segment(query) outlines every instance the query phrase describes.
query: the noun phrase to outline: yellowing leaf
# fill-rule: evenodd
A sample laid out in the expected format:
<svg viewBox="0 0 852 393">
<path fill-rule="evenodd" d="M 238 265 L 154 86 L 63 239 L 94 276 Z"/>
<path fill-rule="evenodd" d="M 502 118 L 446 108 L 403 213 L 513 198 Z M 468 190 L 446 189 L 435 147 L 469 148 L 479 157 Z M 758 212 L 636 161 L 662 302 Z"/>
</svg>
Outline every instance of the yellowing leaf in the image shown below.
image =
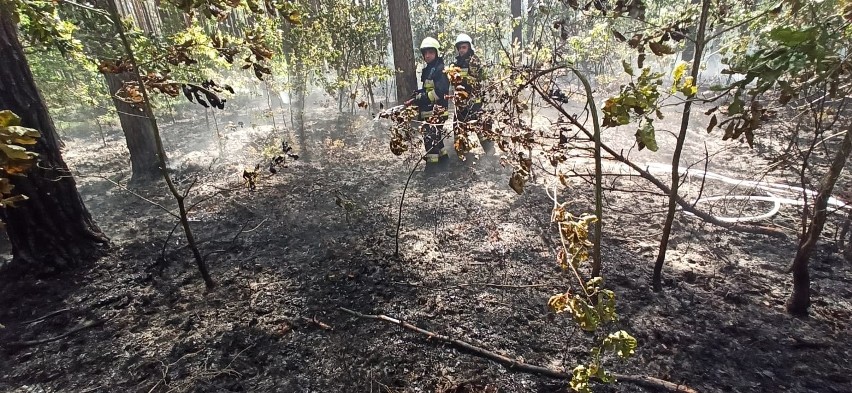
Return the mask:
<svg viewBox="0 0 852 393">
<path fill-rule="evenodd" d="M 585 299 L 575 296 L 569 300 L 568 307 L 572 312 L 575 321 L 583 330 L 591 332 L 596 330 L 600 322 L 600 319 L 596 311 L 589 304 Z"/>
<path fill-rule="evenodd" d="M 694 96 L 697 92 L 698 88 L 694 84 L 693 78 L 690 76 L 686 77 L 683 85 L 679 89 L 681 93 L 688 97 Z"/>
<path fill-rule="evenodd" d="M 10 163 L 4 166 L 3 169 L 6 173 L 12 175 L 25 173 L 32 165 L 32 160 L 26 161 L 15 161 L 14 163 Z"/>
<path fill-rule="evenodd" d="M 688 63 L 682 60 L 678 62 L 678 63 L 672 73 L 673 83 L 673 91 L 675 86 L 680 84 L 682 79 L 685 74 L 688 67 Z"/>
<path fill-rule="evenodd" d="M 8 110 L 2 110 L 0 113 L 0 126 L 19 126 L 21 123 L 21 119 L 15 114 Z"/>
<path fill-rule="evenodd" d="M 8 144 L 4 144 L 0 143 L 0 151 L 6 155 L 9 159 L 14 160 L 27 160 L 31 158 L 29 154 L 26 149 L 20 146 Z"/>
<path fill-rule="evenodd" d="M 589 377 L 589 370 L 583 365 L 579 365 L 575 367 L 572 373 L 572 378 L 569 384 L 572 390 L 578 393 L 591 393 L 591 387 Z"/>
<path fill-rule="evenodd" d="M 548 302 L 548 307 L 555 313 L 559 313 L 563 312 L 567 308 L 568 302 L 568 296 L 564 294 L 555 295 L 550 298 Z"/>
<path fill-rule="evenodd" d="M 287 16 L 287 20 L 291 23 L 296 25 L 300 25 L 302 24 L 300 11 L 291 11 L 290 12 Z"/>
<path fill-rule="evenodd" d="M 0 138 L 7 140 L 13 140 L 17 139 L 22 141 L 18 143 L 29 144 L 34 144 L 37 138 L 38 138 L 42 135 L 38 131 L 30 128 L 18 126 L 7 126 L 3 127 L 0 127 Z"/>
<path fill-rule="evenodd" d="M 11 144 L 12 143 L 20 145 L 32 145 L 37 144 L 38 140 L 34 138 L 14 138 L 11 140 Z"/>
<path fill-rule="evenodd" d="M 635 338 L 625 331 L 622 330 L 615 333 L 610 334 L 604 341 L 603 345 L 604 349 L 616 353 L 622 358 L 626 358 L 631 356 L 635 353 L 638 343 Z"/>
</svg>

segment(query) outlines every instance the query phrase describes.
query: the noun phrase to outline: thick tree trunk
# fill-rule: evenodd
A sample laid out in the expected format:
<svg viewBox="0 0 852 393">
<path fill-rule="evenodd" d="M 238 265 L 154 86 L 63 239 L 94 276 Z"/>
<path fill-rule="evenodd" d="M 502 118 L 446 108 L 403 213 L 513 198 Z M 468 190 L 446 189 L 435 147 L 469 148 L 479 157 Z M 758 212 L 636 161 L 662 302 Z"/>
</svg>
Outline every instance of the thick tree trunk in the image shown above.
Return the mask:
<svg viewBox="0 0 852 393">
<path fill-rule="evenodd" d="M 107 82 L 108 88 L 122 127 L 130 154 L 132 174 L 131 182 L 135 183 L 144 182 L 159 178 L 160 172 L 155 138 L 150 121 L 145 118 L 142 111 L 119 99 L 115 96 L 116 92 L 121 91 L 124 81 L 135 81 L 134 77 L 130 72 L 120 74 L 104 74 Z"/>
<path fill-rule="evenodd" d="M 25 176 L 12 176 L 13 193 L 26 195 L 29 199 L 10 208 L 0 210 L 12 247 L 13 257 L 12 266 L 31 271 L 54 270 L 79 265 L 102 255 L 108 240 L 94 223 L 77 190 L 75 182 L 61 156 L 60 146 L 53 121 L 49 115 L 42 96 L 37 88 L 17 35 L 16 28 L 8 2 L 0 2 L 0 109 L 9 109 L 21 117 L 23 126 L 38 129 L 42 136 L 32 150 L 39 154 L 38 163 Z"/>
<path fill-rule="evenodd" d="M 388 13 L 390 23 L 396 80 L 397 102 L 401 102 L 407 99 L 417 88 L 417 83 L 413 47 L 413 43 L 410 20 L 409 6 L 407 0 L 388 0 Z"/>
<path fill-rule="evenodd" d="M 852 150 L 852 127 L 849 127 L 839 149 L 836 154 L 828 171 L 821 182 L 819 191 L 813 205 L 813 219 L 810 224 L 807 231 L 802 238 L 792 263 L 793 285 L 793 291 L 786 305 L 788 312 L 794 315 L 807 315 L 810 304 L 810 294 L 809 290 L 810 284 L 808 266 L 810 256 L 821 234 L 827 219 L 828 207 L 828 201 L 831 196 L 834 187 Z"/>
</svg>

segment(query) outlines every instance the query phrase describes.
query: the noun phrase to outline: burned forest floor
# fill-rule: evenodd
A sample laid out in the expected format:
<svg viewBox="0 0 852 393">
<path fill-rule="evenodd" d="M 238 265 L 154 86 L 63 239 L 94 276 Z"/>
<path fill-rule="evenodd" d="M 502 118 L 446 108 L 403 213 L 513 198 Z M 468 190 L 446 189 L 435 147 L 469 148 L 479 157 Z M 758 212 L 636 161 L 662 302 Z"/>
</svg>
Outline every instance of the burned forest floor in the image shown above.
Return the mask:
<svg viewBox="0 0 852 393">
<path fill-rule="evenodd" d="M 567 381 L 518 372 L 388 323 L 356 318 L 339 310 L 343 307 L 368 314 L 384 314 L 531 364 L 567 371 L 586 360 L 593 340 L 566 315 L 554 315 L 545 307 L 550 296 L 564 292 L 574 280 L 555 263 L 558 235 L 549 220 L 553 203 L 544 190 L 557 183 L 541 171 L 520 196 L 507 186 L 510 173 L 494 156 L 455 158 L 439 171 L 416 170 L 408 186 L 402 212 L 399 259 L 394 254 L 400 199 L 414 160 L 389 153 L 386 121 L 374 121 L 368 113 L 344 114 L 309 100 L 302 133 L 293 129 L 286 111 L 275 109 L 275 123 L 256 105 L 235 106 L 205 119 L 203 108 L 192 108 L 195 114 L 162 121 L 173 176 L 183 189 L 195 183 L 189 194 L 190 220 L 218 287 L 206 291 L 176 220 L 158 206 L 176 209 L 162 182 L 127 186 L 129 161 L 121 130 L 108 132 L 105 144 L 89 132 L 68 133 L 64 154 L 92 216 L 112 241 L 110 253 L 91 265 L 59 275 L 0 278 L 0 392 L 567 392 Z M 623 374 L 649 376 L 687 385 L 700 392 L 851 392 L 852 347 L 847 344 L 852 318 L 852 267 L 832 245 L 836 224 L 831 224 L 811 263 L 813 305 L 809 318 L 793 318 L 783 307 L 792 286 L 787 268 L 795 249 L 798 209 L 788 205 L 762 223 L 786 230 L 786 240 L 717 228 L 679 211 L 675 224 L 660 294 L 651 290 L 650 279 L 664 220 L 666 197 L 635 176 L 608 176 L 604 215 L 603 268 L 606 286 L 616 292 L 619 319 L 614 328 L 626 330 L 638 339 L 637 355 L 626 361 L 607 359 L 609 370 Z M 791 184 L 784 173 L 770 172 L 773 141 L 761 140 L 755 149 L 705 133 L 706 117 L 698 113 L 682 163 L 735 178 Z M 633 153 L 638 162 L 667 163 L 681 116 L 672 111 L 657 131 L 661 151 Z M 576 215 L 594 212 L 592 187 L 578 175 L 558 195 Z M 688 198 L 752 191 L 721 182 L 702 183 L 690 177 L 683 187 Z M 702 206 L 719 215 L 756 215 L 771 209 L 773 204 L 730 201 Z M 301 156 L 272 174 L 265 168 L 283 140 Z M 629 151 L 635 129 L 607 130 L 604 141 Z M 599 392 L 644 392 L 645 388 L 623 382 L 595 387 Z M 243 185 L 243 170 L 262 164 L 255 191 Z M 588 160 L 579 160 L 570 167 L 574 173 L 589 173 Z M 837 189 L 850 189 L 848 173 Z"/>
</svg>

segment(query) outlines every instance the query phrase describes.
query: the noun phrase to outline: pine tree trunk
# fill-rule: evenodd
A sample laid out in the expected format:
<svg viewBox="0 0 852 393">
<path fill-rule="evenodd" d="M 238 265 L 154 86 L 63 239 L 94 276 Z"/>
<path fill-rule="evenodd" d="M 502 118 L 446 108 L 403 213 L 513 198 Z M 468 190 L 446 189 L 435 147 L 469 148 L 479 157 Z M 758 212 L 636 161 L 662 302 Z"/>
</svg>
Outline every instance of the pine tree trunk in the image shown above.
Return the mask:
<svg viewBox="0 0 852 393">
<path fill-rule="evenodd" d="M 120 74 L 104 74 L 107 82 L 109 91 L 118 114 L 122 129 L 124 133 L 130 154 L 132 174 L 131 182 L 136 183 L 145 182 L 158 179 L 160 175 L 156 144 L 150 122 L 144 116 L 142 111 L 115 97 L 116 92 L 121 91 L 124 81 L 134 81 L 134 76 L 128 72 Z"/>
<path fill-rule="evenodd" d="M 13 193 L 26 195 L 29 199 L 19 203 L 14 207 L 0 210 L 0 216 L 5 223 L 13 254 L 12 266 L 29 271 L 56 270 L 79 265 L 96 258 L 103 253 L 108 240 L 92 220 L 76 188 L 76 183 L 61 156 L 59 143 L 54 124 L 47 110 L 42 96 L 38 90 L 17 36 L 16 25 L 12 17 L 13 10 L 7 2 L 0 2 L 0 109 L 9 109 L 21 117 L 23 126 L 38 129 L 42 136 L 32 150 L 39 154 L 39 162 L 24 176 L 12 176 Z"/>
<path fill-rule="evenodd" d="M 792 263 L 793 285 L 793 291 L 786 305 L 788 312 L 794 315 L 807 315 L 810 304 L 810 294 L 809 290 L 810 284 L 808 266 L 810 256 L 821 234 L 827 219 L 828 203 L 836 183 L 852 150 L 852 127 L 849 127 L 839 149 L 836 154 L 828 171 L 822 181 L 817 196 L 814 201 L 813 218 L 807 230 L 800 243 Z"/>
<path fill-rule="evenodd" d="M 417 88 L 417 82 L 414 57 L 409 7 L 407 0 L 388 0 L 388 13 L 391 31 L 394 62 L 397 97 L 397 102 L 405 101 Z"/>
</svg>

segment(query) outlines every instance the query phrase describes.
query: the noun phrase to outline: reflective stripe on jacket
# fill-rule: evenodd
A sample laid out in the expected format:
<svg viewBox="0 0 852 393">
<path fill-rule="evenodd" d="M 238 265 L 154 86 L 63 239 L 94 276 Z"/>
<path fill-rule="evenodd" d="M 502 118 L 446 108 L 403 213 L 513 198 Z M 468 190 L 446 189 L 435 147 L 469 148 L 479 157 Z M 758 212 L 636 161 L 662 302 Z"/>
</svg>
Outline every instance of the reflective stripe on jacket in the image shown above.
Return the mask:
<svg viewBox="0 0 852 393">
<path fill-rule="evenodd" d="M 433 62 L 426 65 L 423 69 L 421 74 L 422 90 L 423 94 L 416 102 L 420 112 L 430 112 L 434 109 L 434 105 L 439 105 L 445 108 L 449 106 L 445 95 L 449 94 L 450 86 L 448 78 L 444 72 L 444 63 L 442 57 L 438 57 Z"/>
</svg>

